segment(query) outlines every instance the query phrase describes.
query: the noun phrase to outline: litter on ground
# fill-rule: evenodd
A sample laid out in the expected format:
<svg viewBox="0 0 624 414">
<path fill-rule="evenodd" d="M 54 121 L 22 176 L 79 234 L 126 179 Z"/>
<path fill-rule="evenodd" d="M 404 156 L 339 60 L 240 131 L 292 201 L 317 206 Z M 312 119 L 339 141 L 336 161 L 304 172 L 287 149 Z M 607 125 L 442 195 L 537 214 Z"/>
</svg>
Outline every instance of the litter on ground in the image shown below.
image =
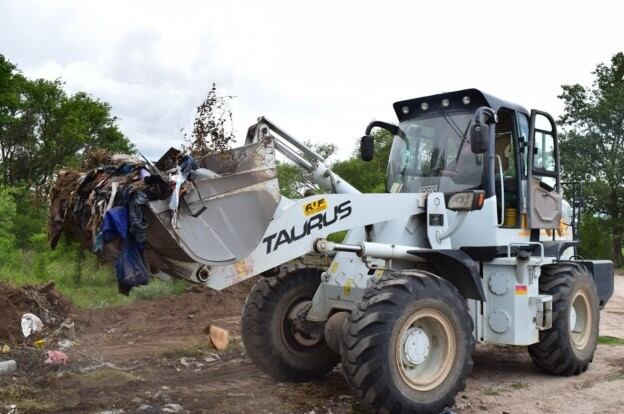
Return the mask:
<svg viewBox="0 0 624 414">
<path fill-rule="evenodd" d="M 43 323 L 39 317 L 31 313 L 27 313 L 22 315 L 21 322 L 21 326 L 23 335 L 27 338 L 33 333 L 41 331 L 44 327 Z"/>
</svg>

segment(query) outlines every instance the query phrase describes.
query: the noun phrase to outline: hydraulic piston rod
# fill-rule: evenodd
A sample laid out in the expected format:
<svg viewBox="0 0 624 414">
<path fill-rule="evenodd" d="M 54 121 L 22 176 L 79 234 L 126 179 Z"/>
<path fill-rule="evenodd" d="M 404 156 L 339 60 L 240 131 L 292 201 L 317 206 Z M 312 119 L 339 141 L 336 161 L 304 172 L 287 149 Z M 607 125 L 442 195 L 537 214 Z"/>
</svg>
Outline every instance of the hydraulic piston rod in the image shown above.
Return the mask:
<svg viewBox="0 0 624 414">
<path fill-rule="evenodd" d="M 334 243 L 325 239 L 318 239 L 315 243 L 315 250 L 320 253 L 341 252 L 350 252 L 362 257 L 370 257 L 382 259 L 399 259 L 418 262 L 423 260 L 422 259 L 408 252 L 423 249 L 419 247 L 369 242 L 363 242 L 357 245 L 353 244 Z"/>
</svg>

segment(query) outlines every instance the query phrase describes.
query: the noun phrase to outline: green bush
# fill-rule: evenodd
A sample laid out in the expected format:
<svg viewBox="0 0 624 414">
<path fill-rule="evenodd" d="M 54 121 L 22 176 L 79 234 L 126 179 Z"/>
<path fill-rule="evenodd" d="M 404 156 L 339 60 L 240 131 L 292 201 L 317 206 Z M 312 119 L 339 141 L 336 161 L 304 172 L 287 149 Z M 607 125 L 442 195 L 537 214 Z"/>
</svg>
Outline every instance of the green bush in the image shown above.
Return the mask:
<svg viewBox="0 0 624 414">
<path fill-rule="evenodd" d="M 30 193 L 21 188 L 0 188 L 0 280 L 10 281 L 16 284 L 38 284 L 54 280 L 58 289 L 71 299 L 75 305 L 90 308 L 118 304 L 129 303 L 135 300 L 150 299 L 183 292 L 186 284 L 180 281 L 164 282 L 157 279 L 151 281 L 149 285 L 134 289 L 128 297 L 118 293 L 116 280 L 113 268 L 110 264 L 100 263 L 98 257 L 85 250 L 81 250 L 78 244 L 63 237 L 54 251 L 50 248 L 47 233 L 45 212 L 47 207 Z"/>
</svg>

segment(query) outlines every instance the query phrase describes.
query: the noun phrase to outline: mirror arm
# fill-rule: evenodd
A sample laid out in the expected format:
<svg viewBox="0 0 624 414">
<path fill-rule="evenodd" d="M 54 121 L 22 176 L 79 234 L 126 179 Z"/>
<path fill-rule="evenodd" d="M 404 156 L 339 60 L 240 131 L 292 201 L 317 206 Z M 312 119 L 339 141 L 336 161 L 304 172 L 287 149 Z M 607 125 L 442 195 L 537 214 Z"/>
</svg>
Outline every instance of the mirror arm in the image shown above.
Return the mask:
<svg viewBox="0 0 624 414">
<path fill-rule="evenodd" d="M 396 125 L 381 121 L 373 121 L 368 124 L 368 125 L 365 131 L 365 135 L 370 135 L 373 128 L 378 127 L 386 130 L 394 135 L 398 135 L 399 133 L 399 129 L 397 125 Z"/>
</svg>

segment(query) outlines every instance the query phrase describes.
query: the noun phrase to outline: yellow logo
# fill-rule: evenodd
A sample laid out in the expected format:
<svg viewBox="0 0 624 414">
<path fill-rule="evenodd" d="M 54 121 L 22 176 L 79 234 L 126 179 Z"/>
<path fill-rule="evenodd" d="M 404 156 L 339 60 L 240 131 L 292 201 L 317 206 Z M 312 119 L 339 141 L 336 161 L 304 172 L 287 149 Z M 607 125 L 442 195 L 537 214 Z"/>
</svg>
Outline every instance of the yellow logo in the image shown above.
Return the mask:
<svg viewBox="0 0 624 414">
<path fill-rule="evenodd" d="M 344 285 L 343 288 L 343 292 L 345 296 L 349 296 L 351 292 L 352 288 L 354 284 L 354 279 L 349 278 L 349 279 L 346 280 Z"/>
<path fill-rule="evenodd" d="M 304 213 L 306 217 L 324 210 L 327 209 L 327 200 L 324 198 L 322 198 L 311 202 L 304 205 Z"/>
</svg>

